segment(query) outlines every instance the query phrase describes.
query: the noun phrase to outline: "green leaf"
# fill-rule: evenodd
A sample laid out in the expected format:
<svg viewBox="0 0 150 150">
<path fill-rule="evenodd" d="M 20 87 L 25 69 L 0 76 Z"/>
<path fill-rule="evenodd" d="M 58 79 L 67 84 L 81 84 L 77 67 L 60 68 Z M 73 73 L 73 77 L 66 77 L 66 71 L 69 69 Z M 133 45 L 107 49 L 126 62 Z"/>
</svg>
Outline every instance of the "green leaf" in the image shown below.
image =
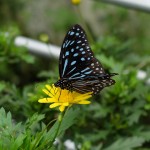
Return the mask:
<svg viewBox="0 0 150 150">
<path fill-rule="evenodd" d="M 21 134 L 14 140 L 12 140 L 11 147 L 12 150 L 16 150 L 20 148 L 23 143 L 23 139 L 24 140 L 26 136 L 27 135 Z"/>
<path fill-rule="evenodd" d="M 77 108 L 73 108 L 72 106 L 72 108 L 68 110 L 63 119 L 59 132 L 59 134 L 67 129 L 75 123 L 76 123 L 77 119 L 80 115 L 81 111 L 80 112 L 79 108 L 75 107 Z"/>
<path fill-rule="evenodd" d="M 144 131 L 136 134 L 139 136 L 142 137 L 147 141 L 150 141 L 150 131 Z"/>
<path fill-rule="evenodd" d="M 132 137 L 125 139 L 123 138 L 118 140 L 111 145 L 107 148 L 103 149 L 106 150 L 132 150 L 132 149 L 140 146 L 145 142 L 144 138 L 140 137 Z"/>
<path fill-rule="evenodd" d="M 19 148 L 23 143 L 23 139 L 24 139 L 26 135 L 25 135 L 21 133 L 22 131 L 21 123 L 19 123 L 15 125 L 12 120 L 12 117 L 10 112 L 6 113 L 3 107 L 2 109 L 1 107 L 0 112 L 0 132 L 1 130 L 0 134 L 1 140 L 0 144 L 0 148 L 3 147 L 3 149 L 10 149 L 15 150 Z"/>
<path fill-rule="evenodd" d="M 41 121 L 45 116 L 44 114 L 38 115 L 40 114 L 35 113 L 31 118 L 27 120 L 26 125 L 27 127 L 32 128 L 37 124 L 37 122 Z"/>
</svg>

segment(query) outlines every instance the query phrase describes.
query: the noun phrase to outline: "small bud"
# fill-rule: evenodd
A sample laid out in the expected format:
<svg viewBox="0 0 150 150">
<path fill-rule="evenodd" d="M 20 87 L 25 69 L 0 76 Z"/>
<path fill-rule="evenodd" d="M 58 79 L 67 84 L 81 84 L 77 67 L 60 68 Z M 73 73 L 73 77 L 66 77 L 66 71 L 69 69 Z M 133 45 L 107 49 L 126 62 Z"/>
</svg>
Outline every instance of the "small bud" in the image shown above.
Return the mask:
<svg viewBox="0 0 150 150">
<path fill-rule="evenodd" d="M 72 4 L 76 5 L 80 4 L 81 0 L 71 0 L 72 2 Z"/>
</svg>

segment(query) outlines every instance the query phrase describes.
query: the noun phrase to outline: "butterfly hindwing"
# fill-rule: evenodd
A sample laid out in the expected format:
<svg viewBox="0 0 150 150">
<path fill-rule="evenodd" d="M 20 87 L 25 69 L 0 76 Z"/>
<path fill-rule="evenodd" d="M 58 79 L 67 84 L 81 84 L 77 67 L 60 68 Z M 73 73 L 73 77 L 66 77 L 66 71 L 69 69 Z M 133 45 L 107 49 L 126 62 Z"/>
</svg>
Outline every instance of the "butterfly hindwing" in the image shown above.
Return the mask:
<svg viewBox="0 0 150 150">
<path fill-rule="evenodd" d="M 95 79 L 89 79 L 91 78 L 87 79 L 89 78 L 83 80 L 79 80 L 72 83 L 73 87 L 73 90 L 80 92 L 80 93 L 93 92 L 93 94 L 96 94 L 100 92 L 98 91 L 100 91 L 104 88 L 108 86 L 110 86 L 116 83 L 115 82 L 115 81 L 109 77 L 111 76 L 109 75 L 108 74 L 106 78 L 106 75 L 103 79 L 103 77 Z"/>
</svg>

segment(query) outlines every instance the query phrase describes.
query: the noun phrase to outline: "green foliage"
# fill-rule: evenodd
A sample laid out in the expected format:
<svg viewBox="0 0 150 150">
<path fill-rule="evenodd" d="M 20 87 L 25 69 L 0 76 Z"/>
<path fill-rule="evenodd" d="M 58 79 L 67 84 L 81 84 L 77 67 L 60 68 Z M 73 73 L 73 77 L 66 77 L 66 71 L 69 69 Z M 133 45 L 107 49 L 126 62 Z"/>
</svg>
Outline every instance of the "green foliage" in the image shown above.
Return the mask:
<svg viewBox="0 0 150 150">
<path fill-rule="evenodd" d="M 23 139 L 25 139 L 25 134 L 24 136 L 21 130 L 20 130 L 22 125 L 20 124 L 22 123 L 19 123 L 15 125 L 13 125 L 13 121 L 11 115 L 11 113 L 10 112 L 6 114 L 4 109 L 2 107 L 0 110 L 0 118 L 1 116 L 0 125 L 0 149 L 7 149 L 5 150 L 10 149 L 15 150 L 19 148 L 23 143 Z"/>
<path fill-rule="evenodd" d="M 141 146 L 143 144 L 144 140 L 143 138 L 133 137 L 132 138 L 128 137 L 127 139 L 120 139 L 118 140 L 107 148 L 103 150 L 131 150 L 136 147 Z"/>
<path fill-rule="evenodd" d="M 17 0 L 13 3 L 4 2 L 1 6 L 0 16 L 6 8 L 7 20 L 3 17 L 0 32 L 0 106 L 4 108 L 0 108 L 0 149 L 13 150 L 36 150 L 49 149 L 50 145 L 52 149 L 65 150 L 64 142 L 68 139 L 73 141 L 77 150 L 134 150 L 149 150 L 150 144 L 150 89 L 147 80 L 149 78 L 150 70 L 149 66 L 150 62 L 149 55 L 149 35 L 148 28 L 150 23 L 148 15 L 137 12 L 131 12 L 125 9 L 114 7 L 110 9 L 105 5 L 99 5 L 96 2 L 93 11 L 101 9 L 102 15 L 100 23 L 105 22 L 105 28 L 103 34 L 98 37 L 94 37 L 95 42 L 92 46 L 96 57 L 100 60 L 107 72 L 115 72 L 120 75 L 114 77 L 116 84 L 103 90 L 100 94 L 95 96 L 91 99 L 92 103 L 87 106 L 80 106 L 76 105 L 67 111 L 62 121 L 55 144 L 52 145 L 54 139 L 59 123 L 56 119 L 58 115 L 58 111 L 52 110 L 48 108 L 48 104 L 38 104 L 38 99 L 45 97 L 42 91 L 45 84 L 52 84 L 58 80 L 58 60 L 41 58 L 36 57 L 28 53 L 28 50 L 23 47 L 18 47 L 14 45 L 14 40 L 17 35 L 25 35 L 23 27 L 18 29 L 19 24 L 17 14 L 20 4 Z M 68 30 L 68 26 L 70 26 L 74 23 L 82 24 L 79 19 L 79 12 L 75 13 L 73 7 L 61 7 L 59 10 L 52 6 L 52 9 L 48 9 L 47 13 L 51 26 L 56 34 L 52 35 L 53 39 L 49 40 L 57 42 L 53 44 L 59 45 L 60 39 L 65 36 L 60 34 L 64 31 Z M 141 80 L 137 78 L 137 72 L 141 69 L 146 71 L 147 75 L 145 79 Z M 85 20 L 81 20 L 90 28 L 93 36 L 92 30 L 94 26 L 90 26 Z M 13 24 L 10 20 L 15 17 L 17 18 Z M 13 16 L 9 19 L 9 14 L 14 11 Z M 10 26 L 6 21 L 9 20 Z"/>
<path fill-rule="evenodd" d="M 41 122 L 41 120 L 43 120 L 45 115 L 38 115 L 37 113 L 35 114 L 31 117 L 24 123 L 17 123 L 13 120 L 10 112 L 6 113 L 3 107 L 0 110 L 0 117 L 2 118 L 0 121 L 0 149 L 12 150 L 23 149 L 28 150 L 37 149 L 39 150 L 44 149 L 48 149 L 48 146 L 53 143 L 51 143 L 53 140 L 55 134 L 58 127 L 58 121 L 56 122 L 55 123 L 49 131 L 47 130 L 46 125 Z M 58 134 L 60 135 L 61 134 L 73 124 L 74 124 L 79 114 L 79 110 L 77 108 L 76 110 L 70 109 L 65 115 L 62 122 L 61 126 L 60 126 Z"/>
<path fill-rule="evenodd" d="M 23 48 L 19 48 L 14 45 L 14 38 L 18 33 L 17 29 L 15 28 L 11 28 L 13 29 L 10 29 L 6 31 L 1 31 L 0 34 L 0 61 L 4 63 L 8 62 L 6 63 L 10 64 L 8 63 L 18 63 L 20 61 L 25 61 L 27 63 L 33 63 L 34 61 L 34 56 L 33 58 L 30 54 L 29 56 L 26 49 L 22 47 Z"/>
</svg>

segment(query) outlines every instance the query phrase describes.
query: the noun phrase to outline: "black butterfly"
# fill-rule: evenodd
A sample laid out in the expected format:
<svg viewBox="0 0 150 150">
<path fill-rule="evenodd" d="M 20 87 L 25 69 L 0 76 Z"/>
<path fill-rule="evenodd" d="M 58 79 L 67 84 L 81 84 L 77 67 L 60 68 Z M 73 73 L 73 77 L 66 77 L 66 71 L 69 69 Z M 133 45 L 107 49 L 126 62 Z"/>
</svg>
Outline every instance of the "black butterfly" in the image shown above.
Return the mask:
<svg viewBox="0 0 150 150">
<path fill-rule="evenodd" d="M 115 82 L 111 77 L 118 74 L 115 73 L 109 74 L 105 72 L 100 62 L 95 58 L 93 53 L 88 43 L 85 32 L 79 25 L 74 25 L 68 32 L 63 42 L 61 49 L 59 61 L 59 71 L 60 79 L 54 84 L 56 87 L 60 87 L 62 89 L 66 89 L 71 91 L 75 91 L 81 93 L 93 92 L 93 94 L 97 94 L 98 93 L 105 87 L 115 84 Z"/>
</svg>

